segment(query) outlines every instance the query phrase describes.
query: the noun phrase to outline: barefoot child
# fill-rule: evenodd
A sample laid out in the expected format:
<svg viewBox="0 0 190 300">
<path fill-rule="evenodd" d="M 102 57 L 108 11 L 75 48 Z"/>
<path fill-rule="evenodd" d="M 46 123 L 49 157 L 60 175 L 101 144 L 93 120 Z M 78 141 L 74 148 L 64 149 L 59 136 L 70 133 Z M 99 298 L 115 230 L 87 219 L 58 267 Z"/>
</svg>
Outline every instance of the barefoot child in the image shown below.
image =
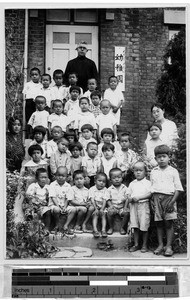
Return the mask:
<svg viewBox="0 0 190 300">
<path fill-rule="evenodd" d="M 143 243 L 142 245 L 141 252 L 144 253 L 148 251 L 147 246 L 148 234 L 148 230 L 150 223 L 150 216 L 149 199 L 151 196 L 151 185 L 150 181 L 146 179 L 146 167 L 144 163 L 139 161 L 140 162 L 135 163 L 134 168 L 134 174 L 136 179 L 132 181 L 129 185 L 129 195 L 128 197 L 130 205 L 130 218 L 131 226 L 134 230 L 134 245 L 128 250 L 131 252 L 137 251 L 139 248 L 139 238 L 141 232 L 142 234 Z"/>
</svg>

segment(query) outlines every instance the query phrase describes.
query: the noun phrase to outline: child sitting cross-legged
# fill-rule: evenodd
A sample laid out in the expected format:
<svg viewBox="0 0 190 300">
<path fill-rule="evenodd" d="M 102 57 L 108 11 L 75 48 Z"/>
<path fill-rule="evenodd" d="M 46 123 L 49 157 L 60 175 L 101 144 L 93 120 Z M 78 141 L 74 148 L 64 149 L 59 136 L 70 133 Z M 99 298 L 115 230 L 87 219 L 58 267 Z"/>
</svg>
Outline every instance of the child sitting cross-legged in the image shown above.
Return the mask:
<svg viewBox="0 0 190 300">
<path fill-rule="evenodd" d="M 158 146 L 154 149 L 155 157 L 158 164 L 151 172 L 150 176 L 151 184 L 151 191 L 153 195 L 154 207 L 154 220 L 156 224 L 157 230 L 158 246 L 154 252 L 154 254 L 158 255 L 163 253 L 166 256 L 173 256 L 172 244 L 174 232 L 174 226 L 173 222 L 177 217 L 177 207 L 176 203 L 178 199 L 180 194 L 183 190 L 180 179 L 178 171 L 176 169 L 169 165 L 171 149 L 167 145 L 163 144 Z M 166 232 L 166 246 L 163 245 L 164 229 Z"/>
<path fill-rule="evenodd" d="M 74 232 L 75 231 L 79 233 L 82 233 L 82 226 L 86 215 L 88 210 L 88 208 L 93 209 L 93 207 L 89 205 L 88 196 L 89 191 L 88 190 L 84 185 L 85 179 L 84 174 L 82 170 L 76 170 L 75 172 L 74 170 L 73 176 L 74 186 L 72 186 L 73 196 L 72 194 L 71 205 L 75 208 L 77 212 L 77 216 L 76 223 L 74 228 Z"/>
<path fill-rule="evenodd" d="M 67 176 L 68 175 L 66 167 L 61 166 L 59 167 L 58 167 L 55 174 L 55 178 L 56 180 L 51 183 L 49 189 L 49 207 L 55 219 L 56 224 L 55 229 L 55 231 L 63 231 L 68 232 L 69 230 L 69 225 L 70 223 L 73 219 L 76 213 L 76 211 L 75 207 L 71 206 L 72 192 L 72 190 L 70 184 L 66 182 Z M 66 217 L 66 221 L 64 225 L 63 226 L 63 221 L 61 216 Z"/>
<path fill-rule="evenodd" d="M 79 137 L 79 141 L 81 144 L 83 148 L 83 156 L 87 154 L 86 150 L 87 146 L 88 143 L 91 142 L 96 142 L 94 143 L 98 142 L 93 138 L 93 133 L 94 129 L 93 129 L 92 125 L 88 124 L 84 124 L 81 128 L 81 136 Z"/>
<path fill-rule="evenodd" d="M 85 176 L 85 185 L 88 187 L 90 187 L 94 185 L 95 175 L 101 171 L 101 161 L 97 154 L 98 152 L 98 147 L 97 143 L 93 142 L 89 142 L 91 143 L 88 143 L 86 151 L 87 151 L 87 155 L 82 158 L 82 166 Z"/>
<path fill-rule="evenodd" d="M 128 197 L 129 191 L 127 187 L 123 184 L 122 183 L 123 180 L 122 175 L 122 171 L 118 168 L 115 168 L 111 169 L 109 174 L 110 180 L 112 184 L 108 189 L 108 195 L 109 199 L 107 202 L 108 208 L 108 212 L 107 214 L 109 229 L 106 233 L 110 235 L 113 234 L 113 230 L 114 218 L 117 214 L 122 218 L 120 232 L 121 235 L 125 235 L 129 219 L 130 214 L 129 213 L 129 208 Z"/>
<path fill-rule="evenodd" d="M 91 187 L 89 191 L 89 199 L 92 203 L 94 207 L 94 211 L 92 214 L 93 234 L 95 238 L 98 238 L 100 235 L 98 231 L 97 222 L 98 224 L 98 219 L 101 218 L 102 227 L 101 234 L 102 237 L 105 238 L 107 237 L 106 228 L 106 218 L 107 210 L 106 205 L 109 198 L 107 191 L 106 185 L 107 181 L 107 177 L 105 173 L 101 172 L 99 173 L 98 173 L 96 177 L 95 186 Z"/>
<path fill-rule="evenodd" d="M 132 181 L 129 185 L 129 193 L 128 200 L 129 198 L 130 216 L 131 228 L 135 229 L 134 230 L 134 245 L 128 250 L 131 252 L 137 251 L 139 249 L 139 238 L 141 232 L 142 234 L 142 238 L 143 242 L 141 252 L 144 253 L 148 251 L 147 245 L 148 235 L 148 230 L 150 223 L 150 215 L 149 200 L 151 196 L 151 185 L 150 181 L 146 179 L 146 167 L 144 162 L 139 161 L 134 164 L 134 174 L 136 179 Z"/>
<path fill-rule="evenodd" d="M 27 221 L 29 221 L 36 217 L 42 220 L 48 230 L 50 229 L 51 221 L 51 212 L 48 206 L 49 187 L 48 182 L 48 175 L 46 169 L 42 168 L 38 168 L 36 172 L 36 182 L 29 185 L 29 186 L 26 191 L 25 197 L 22 204 L 23 211 Z"/>
</svg>

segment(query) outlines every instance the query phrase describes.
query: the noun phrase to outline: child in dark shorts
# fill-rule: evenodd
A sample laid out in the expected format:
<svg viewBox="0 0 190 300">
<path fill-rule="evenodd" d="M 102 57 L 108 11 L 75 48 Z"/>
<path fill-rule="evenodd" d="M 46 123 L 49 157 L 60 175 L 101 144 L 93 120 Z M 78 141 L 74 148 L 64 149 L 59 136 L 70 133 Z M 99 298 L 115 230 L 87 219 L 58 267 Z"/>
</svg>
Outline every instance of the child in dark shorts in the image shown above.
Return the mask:
<svg viewBox="0 0 190 300">
<path fill-rule="evenodd" d="M 164 252 L 165 256 L 173 256 L 172 244 L 174 231 L 173 220 L 177 219 L 177 209 L 176 202 L 179 197 L 180 192 L 183 191 L 178 171 L 176 169 L 169 165 L 170 155 L 170 148 L 166 145 L 158 145 L 154 150 L 155 156 L 158 166 L 154 168 L 151 172 L 150 181 L 151 179 L 151 191 L 153 195 L 154 207 L 154 219 L 156 223 L 157 229 L 158 246 L 154 253 L 154 254 L 158 255 Z M 166 232 L 166 247 L 163 246 L 163 239 L 164 229 Z"/>
</svg>

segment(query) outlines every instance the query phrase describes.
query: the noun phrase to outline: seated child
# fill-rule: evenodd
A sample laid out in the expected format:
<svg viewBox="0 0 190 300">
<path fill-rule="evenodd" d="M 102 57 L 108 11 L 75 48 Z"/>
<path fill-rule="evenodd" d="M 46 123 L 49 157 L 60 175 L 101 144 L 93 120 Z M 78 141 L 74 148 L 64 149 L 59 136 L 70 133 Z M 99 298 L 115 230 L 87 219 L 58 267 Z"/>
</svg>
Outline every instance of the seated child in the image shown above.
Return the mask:
<svg viewBox="0 0 190 300">
<path fill-rule="evenodd" d="M 47 130 L 48 128 L 48 121 L 49 113 L 45 110 L 46 104 L 46 98 L 43 96 L 38 96 L 35 98 L 36 110 L 31 116 L 28 122 L 28 128 L 29 136 L 31 136 L 32 132 L 32 128 L 33 130 L 36 126 L 40 126 L 38 125 L 45 127 Z"/>
<path fill-rule="evenodd" d="M 70 173 L 70 155 L 67 150 L 68 150 L 68 147 L 69 143 L 67 139 L 63 137 L 61 137 L 57 142 L 58 149 L 54 152 L 51 154 L 50 161 L 50 168 L 52 176 L 55 176 L 56 172 L 58 167 L 63 166 L 67 168 L 68 172 L 69 175 Z"/>
<path fill-rule="evenodd" d="M 110 76 L 108 80 L 109 88 L 105 90 L 104 97 L 104 99 L 110 100 L 112 111 L 117 121 L 117 125 L 120 125 L 120 120 L 121 108 L 124 101 L 124 97 L 122 92 L 118 85 L 118 80 L 116 76 Z"/>
<path fill-rule="evenodd" d="M 166 256 L 173 256 L 172 244 L 174 232 L 174 226 L 173 222 L 177 217 L 177 207 L 176 203 L 178 199 L 180 194 L 183 190 L 180 179 L 178 171 L 176 169 L 169 165 L 170 157 L 170 148 L 166 145 L 158 145 L 154 150 L 155 154 L 155 158 L 158 164 L 151 172 L 151 177 L 150 175 L 151 183 L 151 191 L 153 195 L 154 207 L 154 220 L 156 224 L 157 230 L 158 246 L 154 253 L 154 254 L 158 255 L 162 253 Z M 163 243 L 163 239 L 164 229 L 166 232 L 166 246 L 164 247 Z"/>
<path fill-rule="evenodd" d="M 47 161 L 47 140 L 45 140 L 46 131 L 46 127 L 45 129 L 44 127 L 39 125 L 40 126 L 36 126 L 33 130 L 33 140 L 30 142 L 29 147 L 32 145 L 33 145 L 37 144 L 41 146 L 43 150 L 43 156 L 42 154 L 41 158 Z M 30 158 L 28 154 L 25 158 L 25 159 L 27 162 Z"/>
<path fill-rule="evenodd" d="M 52 153 L 57 151 L 58 147 L 57 145 L 57 141 L 63 136 L 62 128 L 59 126 L 56 126 L 52 127 L 51 131 L 51 135 L 52 139 L 51 140 L 47 142 L 47 156 L 48 160 L 50 158 Z"/>
<path fill-rule="evenodd" d="M 86 97 L 81 97 L 79 101 L 79 103 L 81 110 L 75 118 L 74 128 L 76 133 L 76 136 L 79 137 L 81 136 L 81 130 L 82 126 L 86 124 L 90 124 L 93 128 L 93 137 L 96 137 L 96 131 L 97 127 L 96 124 L 96 120 L 94 116 L 89 110 L 90 105 L 89 103 L 89 99 Z"/>
<path fill-rule="evenodd" d="M 51 133 L 51 129 L 55 126 L 59 126 L 63 129 L 62 130 L 64 134 L 66 131 L 66 129 L 69 123 L 69 118 L 65 115 L 63 113 L 63 103 L 61 102 L 62 101 L 57 99 L 53 101 L 52 105 L 53 113 L 49 115 L 48 120 L 48 125 L 49 133 Z"/>
<path fill-rule="evenodd" d="M 91 102 L 90 107 L 90 111 L 94 114 L 95 118 L 99 115 L 103 113 L 102 112 L 100 108 L 101 97 L 101 93 L 102 92 L 98 91 L 94 90 L 96 91 L 91 92 L 90 96 Z"/>
<path fill-rule="evenodd" d="M 71 73 L 69 73 L 68 77 L 69 87 L 65 88 L 67 89 L 67 95 L 66 99 L 67 101 L 71 98 L 70 91 L 70 87 L 73 86 L 77 86 L 78 78 L 78 77 L 77 73 L 73 72 Z M 84 95 L 83 94 L 83 90 L 80 86 L 80 96 Z"/>
<path fill-rule="evenodd" d="M 97 225 L 99 217 L 100 218 L 101 218 L 102 227 L 101 231 L 101 235 L 104 239 L 105 238 L 107 237 L 106 228 L 106 218 L 107 210 L 106 206 L 107 202 L 109 199 L 106 186 L 107 182 L 107 178 L 106 174 L 101 172 L 102 173 L 98 173 L 96 177 L 95 186 L 92 186 L 89 190 L 89 199 L 92 203 L 94 207 L 94 211 L 92 215 L 93 233 L 94 237 L 97 238 L 100 236 Z"/>
<path fill-rule="evenodd" d="M 81 136 L 79 137 L 79 141 L 81 144 L 83 148 L 83 156 L 86 155 L 86 151 L 87 145 L 89 142 L 96 142 L 94 143 L 98 142 L 93 138 L 93 133 L 94 129 L 93 129 L 92 125 L 88 124 L 84 124 L 81 128 Z"/>
<path fill-rule="evenodd" d="M 123 177 L 123 181 L 126 186 L 130 185 L 129 184 L 134 178 L 132 170 L 135 162 L 138 160 L 138 156 L 133 150 L 129 149 L 130 145 L 130 135 L 127 131 L 126 133 L 122 133 L 120 136 L 120 140 L 119 141 L 121 146 L 121 150 L 117 152 L 117 157 L 116 155 L 117 161 L 117 167 L 121 169 L 122 171 Z"/>
<path fill-rule="evenodd" d="M 92 78 L 88 79 L 87 85 L 88 89 L 83 95 L 83 96 L 89 98 L 87 99 L 91 100 L 91 96 L 90 98 L 92 92 L 94 92 L 97 88 L 97 80 L 95 78 Z"/>
<path fill-rule="evenodd" d="M 24 95 L 26 101 L 25 110 L 25 114 L 26 124 L 27 124 L 33 112 L 35 112 L 36 108 L 35 102 L 34 101 L 36 97 L 40 94 L 39 92 L 42 85 L 40 81 L 40 70 L 37 68 L 35 67 L 30 70 L 30 76 L 31 80 L 25 84 L 23 91 L 23 95 Z"/>
<path fill-rule="evenodd" d="M 43 150 L 41 146 L 37 144 L 35 145 L 33 145 L 28 148 L 28 153 L 31 158 L 31 159 L 22 166 L 20 173 L 20 177 L 25 177 L 26 181 L 26 189 L 31 183 L 35 182 L 36 176 L 36 171 L 37 169 L 42 167 L 46 169 L 47 171 L 48 166 L 47 162 L 43 160 L 42 161 Z"/>
<path fill-rule="evenodd" d="M 88 187 L 90 187 L 94 185 L 95 179 L 96 174 L 100 172 L 101 170 L 101 161 L 97 154 L 98 152 L 98 147 L 97 143 L 93 142 L 89 142 L 91 143 L 88 143 L 86 151 L 87 151 L 87 155 L 83 157 L 82 158 L 82 165 L 83 171 L 85 175 L 85 185 Z"/>
<path fill-rule="evenodd" d="M 154 150 L 156 146 L 163 144 L 163 142 L 161 138 L 160 139 L 160 135 L 162 131 L 162 125 L 158 122 L 154 122 L 149 126 L 148 130 L 150 137 L 150 139 L 146 139 L 145 143 L 145 147 L 144 152 L 147 157 L 149 162 L 150 162 L 151 166 L 153 167 L 157 166 L 157 163 L 155 159 Z"/>
<path fill-rule="evenodd" d="M 46 105 L 45 109 L 50 113 L 50 109 L 52 106 L 52 101 L 56 99 L 55 96 L 54 91 L 51 86 L 50 88 L 51 80 L 51 76 L 48 74 L 43 74 L 41 78 L 42 86 L 40 90 L 40 91 L 39 95 L 44 96 L 46 99 Z"/>
<path fill-rule="evenodd" d="M 103 145 L 102 148 L 103 156 L 101 158 L 101 162 L 103 171 L 107 176 L 109 180 L 109 174 L 110 170 L 117 167 L 117 161 L 114 155 L 115 148 L 113 144 L 109 144 L 107 145 Z"/>
<path fill-rule="evenodd" d="M 74 229 L 76 231 L 83 232 L 81 231 L 83 222 L 89 206 L 88 197 L 88 190 L 84 185 L 85 180 L 83 171 L 81 170 L 76 170 L 75 172 L 74 170 L 73 176 L 74 186 L 72 186 L 73 196 L 72 194 L 71 205 L 76 208 L 77 214 L 77 218 L 76 223 Z"/>
<path fill-rule="evenodd" d="M 51 221 L 51 212 L 48 206 L 49 187 L 48 182 L 48 175 L 46 169 L 42 168 L 38 168 L 36 172 L 36 182 L 29 185 L 28 190 L 27 188 L 26 193 L 22 206 L 26 220 L 29 221 L 36 217 L 40 218 L 43 222 L 48 230 L 50 229 Z"/>
<path fill-rule="evenodd" d="M 134 164 L 134 174 L 136 179 L 132 181 L 129 185 L 128 190 L 129 188 L 129 193 L 128 200 L 129 198 L 130 216 L 131 228 L 135 229 L 134 230 L 134 245 L 128 251 L 133 252 L 139 250 L 139 237 L 141 231 L 143 243 L 142 245 L 141 252 L 144 253 L 148 251 L 147 245 L 148 235 L 148 229 L 150 225 L 150 215 L 149 200 L 151 196 L 151 185 L 150 181 L 146 179 L 146 167 L 144 162 L 139 161 Z"/>
<path fill-rule="evenodd" d="M 110 128 L 104 128 L 101 132 L 101 138 L 102 142 L 98 145 L 98 154 L 101 158 L 103 155 L 102 150 L 102 146 L 107 145 L 113 144 L 115 148 L 115 152 L 114 156 L 116 156 L 118 151 L 122 150 L 121 149 L 121 147 L 118 141 L 114 141 L 113 143 L 114 137 L 114 133 L 112 129 Z"/>
<path fill-rule="evenodd" d="M 69 227 L 70 223 L 73 219 L 76 213 L 76 211 L 75 207 L 71 206 L 72 192 L 70 184 L 66 182 L 67 176 L 67 168 L 62 166 L 58 167 L 55 174 L 55 178 L 56 180 L 51 183 L 49 189 L 49 207 L 55 219 L 56 226 L 55 227 L 55 231 L 69 231 Z M 63 227 L 62 220 L 62 219 L 61 215 L 62 216 L 66 217 L 66 221 Z"/>
<path fill-rule="evenodd" d="M 97 131 L 97 135 L 99 140 L 101 140 L 101 131 L 105 128 L 109 128 L 113 130 L 114 134 L 114 136 L 113 141 L 117 139 L 116 126 L 117 122 L 111 111 L 111 105 L 109 101 L 110 100 L 102 100 L 100 103 L 100 108 L 102 112 L 102 114 L 101 114 L 96 117 Z"/>
<path fill-rule="evenodd" d="M 115 168 L 110 170 L 110 175 L 109 173 L 110 180 L 112 184 L 107 190 L 109 199 L 107 202 L 108 208 L 107 218 L 108 218 L 109 229 L 106 233 L 110 235 L 113 234 L 113 219 L 116 214 L 117 214 L 122 218 L 120 232 L 121 235 L 125 235 L 129 220 L 129 215 L 130 217 L 129 211 L 128 194 L 129 192 L 127 187 L 123 184 L 122 183 L 123 179 L 122 176 L 122 172 L 119 168 Z"/>
<path fill-rule="evenodd" d="M 73 143 L 69 145 L 69 149 L 71 153 L 70 161 L 71 165 L 71 176 L 73 176 L 74 171 L 78 170 L 82 170 L 82 155 L 81 157 L 82 145 L 79 143 L 81 142 L 73 142 Z"/>
<path fill-rule="evenodd" d="M 60 69 L 56 69 L 53 73 L 53 79 L 55 83 L 55 84 L 52 88 L 53 91 L 55 96 L 55 99 L 58 99 L 62 101 L 63 105 L 64 105 L 66 100 L 65 100 L 67 95 L 67 91 L 66 87 L 63 82 L 64 80 L 64 74 L 62 70 Z"/>
</svg>

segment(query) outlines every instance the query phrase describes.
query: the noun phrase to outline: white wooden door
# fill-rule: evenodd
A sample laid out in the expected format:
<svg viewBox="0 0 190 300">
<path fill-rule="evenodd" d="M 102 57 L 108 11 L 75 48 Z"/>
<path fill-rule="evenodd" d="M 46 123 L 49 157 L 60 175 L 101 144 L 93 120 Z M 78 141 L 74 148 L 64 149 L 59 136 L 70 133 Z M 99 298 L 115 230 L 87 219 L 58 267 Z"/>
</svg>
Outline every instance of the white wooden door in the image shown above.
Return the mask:
<svg viewBox="0 0 190 300">
<path fill-rule="evenodd" d="M 52 76 L 54 69 L 61 69 L 64 71 L 69 60 L 74 58 L 77 56 L 77 52 L 76 48 L 77 44 L 81 41 L 86 41 L 88 44 L 88 51 L 86 56 L 91 59 L 96 63 L 98 69 L 98 26 L 84 26 L 62 25 L 47 25 L 46 28 L 46 72 Z"/>
</svg>

